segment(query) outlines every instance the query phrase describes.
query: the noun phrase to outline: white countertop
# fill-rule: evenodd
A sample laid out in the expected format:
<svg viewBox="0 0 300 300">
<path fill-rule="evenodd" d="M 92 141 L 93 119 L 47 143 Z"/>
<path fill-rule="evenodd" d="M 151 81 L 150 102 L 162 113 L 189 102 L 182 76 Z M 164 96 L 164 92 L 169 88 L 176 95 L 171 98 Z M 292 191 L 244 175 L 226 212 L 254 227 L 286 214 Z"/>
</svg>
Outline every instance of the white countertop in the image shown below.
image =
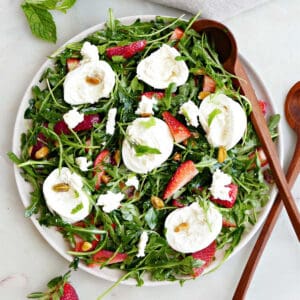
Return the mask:
<svg viewBox="0 0 300 300">
<path fill-rule="evenodd" d="M 11 148 L 13 127 L 17 110 L 23 94 L 32 77 L 48 55 L 71 37 L 92 25 L 105 21 L 108 8 L 112 7 L 117 17 L 142 14 L 181 15 L 180 11 L 137 0 L 78 0 L 75 6 L 65 15 L 58 13 L 54 15 L 58 26 L 58 40 L 57 45 L 46 43 L 35 39 L 30 33 L 20 7 L 21 0 L 0 0 L 0 75 L 0 92 L 1 114 L 0 121 L 2 133 L 0 137 L 0 192 L 1 196 L 0 205 L 0 300 L 25 300 L 28 293 L 44 289 L 49 279 L 67 271 L 68 262 L 52 249 L 37 231 L 30 220 L 24 219 L 24 209 L 16 188 L 12 165 L 5 155 Z M 291 85 L 300 79 L 300 0 L 275 0 L 224 22 L 235 34 L 240 50 L 260 74 L 272 96 L 277 109 L 283 116 L 283 105 L 286 94 Z M 283 212 L 268 243 L 257 269 L 246 299 L 258 299 L 286 300 L 299 299 L 300 289 L 300 247 L 286 214 Z M 246 247 L 215 272 L 194 281 L 188 282 L 181 288 L 178 284 L 156 288 L 146 287 L 134 287 L 122 285 L 114 289 L 106 299 L 146 300 L 155 299 L 207 299 L 226 300 L 231 298 L 254 242 L 254 238 Z M 73 273 L 71 280 L 82 300 L 93 300 L 112 284 L 79 270 Z M 295 143 L 295 137 L 283 117 L 281 124 L 283 131 L 285 166 L 289 160 Z M 293 192 L 299 203 L 300 188 L 298 179 Z"/>
</svg>

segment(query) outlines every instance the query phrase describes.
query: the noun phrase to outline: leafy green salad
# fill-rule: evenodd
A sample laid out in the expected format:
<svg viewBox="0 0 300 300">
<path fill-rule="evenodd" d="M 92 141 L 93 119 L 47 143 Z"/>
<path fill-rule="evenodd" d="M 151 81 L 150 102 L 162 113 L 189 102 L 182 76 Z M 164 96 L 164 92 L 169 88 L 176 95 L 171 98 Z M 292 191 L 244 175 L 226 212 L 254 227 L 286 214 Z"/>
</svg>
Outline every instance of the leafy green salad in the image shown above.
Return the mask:
<svg viewBox="0 0 300 300">
<path fill-rule="evenodd" d="M 200 276 L 214 260 L 216 252 L 221 250 L 224 261 L 239 243 L 243 233 L 256 223 L 260 211 L 269 199 L 272 177 L 257 136 L 249 119 L 251 106 L 245 97 L 235 90 L 232 83 L 233 76 L 224 70 L 213 47 L 205 35 L 195 31 L 192 25 L 196 18 L 186 21 L 179 18 L 157 17 L 150 21 L 137 20 L 130 25 L 124 25 L 111 14 L 103 29 L 88 36 L 81 41 L 69 44 L 61 51 L 51 57 L 54 65 L 45 70 L 38 85 L 34 86 L 24 118 L 30 120 L 32 125 L 21 137 L 20 155 L 9 153 L 9 157 L 21 170 L 23 178 L 32 185 L 31 204 L 26 208 L 25 217 L 36 215 L 40 225 L 57 228 L 69 246 L 69 254 L 91 268 L 107 267 L 121 270 L 125 273 L 120 279 L 134 278 L 139 286 L 144 283 L 143 274 L 148 273 L 153 281 L 182 281 Z M 273 138 L 277 137 L 278 114 L 268 117 L 269 130 Z M 260 105 L 265 109 L 263 100 Z"/>
</svg>

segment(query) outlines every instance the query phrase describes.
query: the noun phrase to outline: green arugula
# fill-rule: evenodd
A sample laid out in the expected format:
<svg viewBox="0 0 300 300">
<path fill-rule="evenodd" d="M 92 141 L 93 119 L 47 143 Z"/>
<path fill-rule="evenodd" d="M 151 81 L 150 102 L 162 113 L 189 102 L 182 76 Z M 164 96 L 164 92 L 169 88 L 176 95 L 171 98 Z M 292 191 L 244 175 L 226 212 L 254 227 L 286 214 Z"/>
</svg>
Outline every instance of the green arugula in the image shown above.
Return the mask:
<svg viewBox="0 0 300 300">
<path fill-rule="evenodd" d="M 217 108 L 215 109 L 209 114 L 208 119 L 208 126 L 210 126 L 213 120 L 217 115 L 221 113 L 221 110 Z"/>
<path fill-rule="evenodd" d="M 20 5 L 26 17 L 31 30 L 34 35 L 39 38 L 46 41 L 55 43 L 57 41 L 57 37 L 56 26 L 52 16 L 49 10 L 56 10 L 65 13 L 75 4 L 76 0 L 26 0 Z"/>
</svg>

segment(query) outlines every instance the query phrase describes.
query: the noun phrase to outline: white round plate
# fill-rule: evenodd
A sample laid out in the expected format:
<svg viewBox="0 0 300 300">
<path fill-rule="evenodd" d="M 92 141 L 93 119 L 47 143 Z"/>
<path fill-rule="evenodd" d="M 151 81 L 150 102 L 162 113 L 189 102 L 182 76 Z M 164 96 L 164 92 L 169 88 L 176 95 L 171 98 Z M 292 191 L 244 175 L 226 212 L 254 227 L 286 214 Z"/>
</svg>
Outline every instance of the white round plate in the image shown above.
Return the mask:
<svg viewBox="0 0 300 300">
<path fill-rule="evenodd" d="M 28 106 L 28 102 L 31 97 L 31 90 L 32 86 L 37 85 L 44 70 L 52 65 L 52 62 L 49 58 L 42 66 L 36 74 L 26 91 L 21 103 L 18 111 L 14 130 L 13 141 L 13 152 L 19 156 L 20 150 L 20 135 L 29 128 L 30 123 L 23 118 L 25 110 Z M 69 261 L 72 261 L 73 257 L 67 254 L 68 248 L 61 234 L 57 232 L 54 228 L 47 228 L 40 225 L 34 215 L 30 218 L 38 230 L 48 243 L 61 255 Z M 242 61 L 251 80 L 257 95 L 259 99 L 264 99 L 268 105 L 268 111 L 271 115 L 276 112 L 269 94 L 261 79 L 248 62 L 241 56 Z M 259 216 L 256 224 L 248 231 L 244 233 L 238 245 L 230 256 L 231 257 L 241 249 L 253 236 L 262 224 L 270 210 L 276 194 L 276 190 L 274 187 L 270 194 L 270 199 Z M 106 268 L 101 269 L 88 267 L 80 262 L 79 267 L 87 272 L 104 279 L 114 282 L 122 276 L 123 272 L 119 270 Z M 17 186 L 23 203 L 26 208 L 31 203 L 30 198 L 31 186 L 23 179 L 18 168 L 14 165 L 14 170 Z M 67 44 L 79 41 L 88 35 L 96 31 L 103 29 L 104 23 L 92 27 L 84 31 L 73 38 L 66 43 Z M 150 21 L 156 16 L 150 15 L 143 15 L 139 16 L 132 16 L 119 19 L 124 24 L 132 24 L 138 17 L 143 21 Z M 153 281 L 149 278 L 144 278 L 145 286 L 156 286 L 170 284 L 173 282 L 165 281 Z M 217 252 L 215 260 L 206 271 L 207 272 L 217 266 L 222 260 L 223 252 Z M 282 144 L 280 138 L 277 145 L 280 160 L 282 163 Z M 136 284 L 135 279 L 129 279 L 121 283 L 132 285 Z M 65 48 L 62 45 L 61 49 Z"/>
</svg>

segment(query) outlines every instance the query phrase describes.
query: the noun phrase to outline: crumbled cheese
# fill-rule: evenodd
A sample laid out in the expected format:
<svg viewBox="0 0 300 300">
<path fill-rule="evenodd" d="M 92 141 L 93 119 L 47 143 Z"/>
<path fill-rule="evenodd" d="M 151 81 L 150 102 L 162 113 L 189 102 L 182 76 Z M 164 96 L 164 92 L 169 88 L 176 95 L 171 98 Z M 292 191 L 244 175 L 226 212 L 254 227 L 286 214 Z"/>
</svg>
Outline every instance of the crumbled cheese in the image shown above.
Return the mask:
<svg viewBox="0 0 300 300">
<path fill-rule="evenodd" d="M 146 231 L 143 231 L 140 237 L 140 239 L 138 245 L 138 252 L 136 256 L 139 257 L 144 257 L 145 255 L 145 250 L 149 237 L 148 239 L 148 235 Z"/>
<path fill-rule="evenodd" d="M 63 118 L 68 127 L 71 129 L 75 128 L 76 126 L 84 120 L 84 115 L 83 113 L 79 113 L 76 108 L 73 108 L 63 115 Z"/>
<path fill-rule="evenodd" d="M 116 120 L 115 122 L 117 112 L 117 108 L 110 108 L 108 112 L 108 116 L 106 126 L 106 133 L 112 135 L 113 135 L 115 130 L 115 126 Z"/>
<path fill-rule="evenodd" d="M 103 206 L 103 211 L 107 213 L 111 212 L 114 210 L 118 209 L 120 206 L 121 201 L 124 199 L 124 194 L 120 193 L 116 193 L 109 191 L 105 194 L 100 195 L 97 201 L 97 205 L 102 206 Z"/>
<path fill-rule="evenodd" d="M 180 107 L 179 113 L 185 116 L 187 124 L 192 126 L 197 127 L 199 126 L 198 118 L 199 114 L 199 109 L 193 101 L 190 100 L 186 102 Z"/>
<path fill-rule="evenodd" d="M 79 166 L 80 170 L 84 172 L 88 171 L 88 167 L 92 165 L 92 162 L 87 160 L 87 158 L 82 156 L 83 157 L 79 157 L 75 158 L 75 161 L 78 166 Z"/>
<path fill-rule="evenodd" d="M 227 174 L 226 174 L 219 169 L 218 169 L 214 172 L 213 176 L 213 180 L 210 188 L 209 189 L 211 192 L 214 198 L 222 200 L 231 200 L 229 195 L 230 189 L 231 188 L 227 186 L 232 182 L 232 177 Z"/>
<path fill-rule="evenodd" d="M 139 181 L 137 177 L 136 176 L 132 176 L 130 177 L 129 177 L 127 181 L 125 183 L 126 186 L 134 186 L 137 191 L 139 186 Z"/>
<path fill-rule="evenodd" d="M 153 106 L 157 104 L 157 100 L 155 97 L 149 98 L 145 96 L 142 96 L 141 100 L 139 103 L 138 108 L 135 112 L 135 114 L 140 115 L 154 115 Z"/>
<path fill-rule="evenodd" d="M 80 52 L 83 57 L 82 61 L 81 59 L 81 64 L 87 63 L 90 62 L 99 60 L 98 50 L 96 46 L 91 44 L 90 42 L 84 42 L 84 43 L 82 47 Z"/>
</svg>

